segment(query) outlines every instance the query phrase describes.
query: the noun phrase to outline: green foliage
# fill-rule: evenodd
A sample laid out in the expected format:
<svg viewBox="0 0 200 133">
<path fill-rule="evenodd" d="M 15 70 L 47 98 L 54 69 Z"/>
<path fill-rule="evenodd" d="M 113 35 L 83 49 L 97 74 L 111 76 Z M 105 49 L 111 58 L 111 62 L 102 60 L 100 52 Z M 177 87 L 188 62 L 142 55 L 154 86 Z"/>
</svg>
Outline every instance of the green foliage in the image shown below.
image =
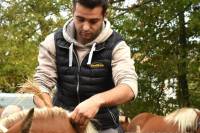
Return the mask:
<svg viewBox="0 0 200 133">
<path fill-rule="evenodd" d="M 190 106 L 199 107 L 200 101 L 196 98 L 200 96 L 199 81 L 200 77 L 199 60 L 199 41 L 193 40 L 190 38 L 200 37 L 199 31 L 200 12 L 192 9 L 193 5 L 197 4 L 197 1 L 177 0 L 176 1 L 170 0 L 148 1 L 143 0 L 143 4 L 140 6 L 126 10 L 122 8 L 115 8 L 119 11 L 109 11 L 112 13 L 109 18 L 116 17 L 112 22 L 115 29 L 120 32 L 127 42 L 132 48 L 133 57 L 135 60 L 136 69 L 139 76 L 139 93 L 136 100 L 126 105 L 122 105 L 122 107 L 129 116 L 145 111 L 160 114 L 165 114 L 181 106 L 182 102 L 183 96 L 179 99 L 179 97 L 169 97 L 164 91 L 171 89 L 178 94 L 179 90 L 182 89 L 178 84 L 178 77 L 182 74 L 186 73 L 186 79 L 188 83 L 189 99 Z M 180 40 L 182 36 L 182 31 L 180 15 L 184 13 L 186 22 L 185 26 L 186 30 L 186 44 L 182 44 Z M 116 7 L 123 7 L 114 5 L 112 9 Z M 183 63 L 187 66 L 182 65 Z M 186 93 L 185 91 L 181 93 Z"/>
<path fill-rule="evenodd" d="M 1 70 L 0 77 L 0 90 L 6 92 L 15 92 L 19 83 L 23 83 L 27 78 L 33 76 L 35 68 L 37 64 L 38 45 L 44 38 L 48 33 L 52 32 L 58 28 L 63 26 L 64 21 L 65 21 L 71 16 L 61 16 L 61 12 L 70 12 L 70 1 L 65 1 L 61 0 L 57 1 L 51 0 L 52 1 L 46 0 L 10 0 L 8 1 L 2 0 L 0 6 L 1 6 L 0 11 L 0 22 L 1 20 L 0 29 L 0 72 Z M 68 10 L 63 7 L 67 7 L 64 5 L 68 5 Z"/>
</svg>

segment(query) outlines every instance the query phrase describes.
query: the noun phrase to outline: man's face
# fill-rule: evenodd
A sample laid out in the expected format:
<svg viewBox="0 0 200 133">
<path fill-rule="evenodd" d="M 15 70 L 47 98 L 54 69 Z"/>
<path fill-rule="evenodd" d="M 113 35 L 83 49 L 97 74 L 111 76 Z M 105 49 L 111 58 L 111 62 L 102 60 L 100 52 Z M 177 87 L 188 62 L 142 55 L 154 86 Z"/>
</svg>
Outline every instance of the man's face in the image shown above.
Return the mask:
<svg viewBox="0 0 200 133">
<path fill-rule="evenodd" d="M 78 3 L 77 3 L 74 8 L 73 15 L 74 23 L 76 31 L 76 37 L 77 41 L 83 44 L 89 43 L 90 42 L 96 38 L 99 34 L 101 30 L 104 18 L 103 12 L 103 8 L 100 6 L 98 6 L 92 9 L 88 8 L 85 7 Z"/>
</svg>

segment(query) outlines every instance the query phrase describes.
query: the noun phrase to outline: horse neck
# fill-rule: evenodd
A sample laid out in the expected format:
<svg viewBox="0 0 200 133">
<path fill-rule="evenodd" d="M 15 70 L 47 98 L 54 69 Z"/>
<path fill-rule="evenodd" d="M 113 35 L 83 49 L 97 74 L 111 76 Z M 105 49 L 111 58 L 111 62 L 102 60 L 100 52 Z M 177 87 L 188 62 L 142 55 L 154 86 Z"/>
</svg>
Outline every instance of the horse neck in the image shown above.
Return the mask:
<svg viewBox="0 0 200 133">
<path fill-rule="evenodd" d="M 136 116 L 135 116 L 131 122 L 131 123 L 135 123 L 135 125 L 139 125 L 140 127 L 144 127 L 143 126 L 147 121 L 156 116 L 157 115 L 155 115 L 151 113 L 147 113 L 145 112 L 140 114 Z"/>
<path fill-rule="evenodd" d="M 41 115 L 36 116 L 38 117 L 33 117 L 33 113 L 29 117 L 29 115 L 31 111 L 30 110 L 26 116 L 24 115 L 23 119 L 18 119 L 17 124 L 14 124 L 14 123 L 11 125 L 12 127 L 9 126 L 9 132 L 7 133 L 22 133 L 22 130 L 23 129 L 25 129 L 24 125 L 30 125 L 26 128 L 31 130 L 29 131 L 32 133 L 42 133 L 51 132 L 58 133 L 63 132 L 63 133 L 67 132 L 72 133 L 97 133 L 93 126 L 90 122 L 84 127 L 80 127 L 77 129 L 74 128 L 71 123 L 69 119 L 66 115 L 63 116 L 62 114 L 58 115 L 51 115 L 44 117 L 40 117 Z M 27 132 L 23 132 L 24 133 L 29 133 Z M 25 120 L 24 118 L 25 116 Z"/>
<path fill-rule="evenodd" d="M 57 117 L 59 118 L 51 119 L 33 119 L 31 126 L 31 133 L 38 133 L 38 132 L 42 133 L 46 133 L 47 129 L 50 132 L 58 133 L 62 132 L 77 133 L 97 133 L 97 131 L 90 122 L 86 125 L 88 126 L 76 126 L 76 128 L 73 127 L 69 121 L 69 119 L 64 119 Z M 15 124 L 11 125 L 7 133 L 22 133 L 22 126 L 23 128 L 24 122 L 22 119 Z M 23 132 L 24 133 L 29 133 L 27 132 Z M 45 128 L 49 127 L 48 128 L 48 129 Z"/>
<path fill-rule="evenodd" d="M 140 132 L 140 131 L 143 127 L 147 121 L 148 121 L 152 118 L 156 116 L 157 115 L 155 115 L 151 113 L 143 112 L 145 113 L 141 113 L 137 115 L 132 119 L 127 128 L 127 132 L 133 132 L 137 133 Z"/>
<path fill-rule="evenodd" d="M 37 132 L 42 133 L 51 132 L 58 133 L 62 132 L 63 133 L 69 132 L 70 133 L 77 133 L 76 131 L 70 122 L 68 118 L 64 118 L 57 116 L 59 117 L 54 118 L 38 119 L 40 118 L 36 119 L 33 119 L 32 123 L 31 132 L 32 133 L 39 133 Z M 50 125 L 52 126 L 49 126 Z"/>
<path fill-rule="evenodd" d="M 8 131 L 6 132 L 8 133 L 22 133 L 21 130 L 21 125 L 23 121 L 22 120 L 18 122 L 11 126 L 11 129 L 10 127 Z"/>
<path fill-rule="evenodd" d="M 58 133 L 62 132 L 64 133 L 68 132 L 69 133 L 97 133 L 97 132 L 93 126 L 90 122 L 85 126 L 77 126 L 79 125 L 72 126 L 71 121 L 70 123 L 69 119 L 64 118 L 64 119 L 61 117 L 55 117 L 57 118 L 49 119 L 51 118 L 47 119 L 33 119 L 32 123 L 31 132 L 32 133 L 39 133 L 37 132 L 42 133 L 51 132 Z M 48 127 L 48 129 L 45 128 Z M 41 132 L 44 131 L 46 132 Z M 50 125 L 52 126 L 49 126 Z"/>
</svg>

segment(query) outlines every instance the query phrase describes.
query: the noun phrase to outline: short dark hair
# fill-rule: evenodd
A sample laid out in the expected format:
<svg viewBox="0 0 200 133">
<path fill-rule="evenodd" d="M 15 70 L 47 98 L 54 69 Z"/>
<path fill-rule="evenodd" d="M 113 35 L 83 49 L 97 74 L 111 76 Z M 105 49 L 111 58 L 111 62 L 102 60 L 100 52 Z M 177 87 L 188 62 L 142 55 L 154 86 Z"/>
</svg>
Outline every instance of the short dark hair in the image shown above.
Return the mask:
<svg viewBox="0 0 200 133">
<path fill-rule="evenodd" d="M 92 9 L 98 6 L 101 6 L 103 9 L 103 13 L 102 11 L 103 15 L 105 14 L 108 7 L 108 0 L 73 0 L 73 6 L 75 9 L 76 3 L 78 3 L 88 8 Z"/>
</svg>

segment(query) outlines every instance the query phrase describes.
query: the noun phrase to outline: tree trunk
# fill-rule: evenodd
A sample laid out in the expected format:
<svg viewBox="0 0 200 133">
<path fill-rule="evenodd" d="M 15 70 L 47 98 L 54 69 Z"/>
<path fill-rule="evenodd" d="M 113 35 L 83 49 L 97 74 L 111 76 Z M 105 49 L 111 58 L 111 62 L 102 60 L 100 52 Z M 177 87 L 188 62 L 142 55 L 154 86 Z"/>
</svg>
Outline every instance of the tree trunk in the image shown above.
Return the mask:
<svg viewBox="0 0 200 133">
<path fill-rule="evenodd" d="M 184 16 L 184 12 L 181 12 L 179 15 L 179 23 L 180 29 L 179 44 L 180 48 L 179 46 L 178 64 L 177 69 L 178 67 L 178 73 L 177 77 L 178 81 L 178 99 L 180 107 L 190 106 L 189 97 L 188 85 L 187 76 L 187 39 L 185 23 Z"/>
</svg>

